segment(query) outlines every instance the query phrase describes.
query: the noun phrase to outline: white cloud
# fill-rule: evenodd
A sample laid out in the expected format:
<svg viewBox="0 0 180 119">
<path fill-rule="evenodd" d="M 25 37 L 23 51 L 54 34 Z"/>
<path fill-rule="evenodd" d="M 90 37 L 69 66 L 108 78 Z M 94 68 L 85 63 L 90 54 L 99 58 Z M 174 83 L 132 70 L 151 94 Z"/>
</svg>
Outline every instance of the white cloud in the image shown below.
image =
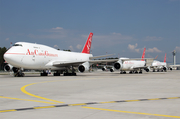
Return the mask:
<svg viewBox="0 0 180 119">
<path fill-rule="evenodd" d="M 178 51 L 180 51 L 180 47 L 176 46 L 175 50 Z"/>
<path fill-rule="evenodd" d="M 51 28 L 54 30 L 62 30 L 64 28 L 60 27 L 55 27 L 57 28 Z"/>
<path fill-rule="evenodd" d="M 75 51 L 74 50 L 73 46 L 69 46 L 69 48 L 71 51 Z"/>
<path fill-rule="evenodd" d="M 115 32 L 111 34 L 116 35 L 120 35 L 121 37 L 121 33 L 115 33 Z"/>
<path fill-rule="evenodd" d="M 145 41 L 160 41 L 164 39 L 161 37 L 151 36 L 147 36 L 145 39 Z"/>
<path fill-rule="evenodd" d="M 147 52 L 154 53 L 158 53 L 162 52 L 162 51 L 155 47 L 153 48 L 149 48 L 145 51 Z"/>
<path fill-rule="evenodd" d="M 135 48 L 138 46 L 137 42 L 135 45 L 131 45 L 131 44 L 128 45 L 128 49 L 132 50 L 131 51 L 139 53 L 140 51 L 140 47 L 139 49 Z"/>
<path fill-rule="evenodd" d="M 58 48 L 58 45 L 54 45 L 54 48 Z"/>
<path fill-rule="evenodd" d="M 134 40 L 133 37 L 129 36 L 122 35 L 121 33 L 109 33 L 111 34 L 102 35 L 98 35 L 94 34 L 93 37 L 94 40 L 92 42 L 95 40 L 96 40 L 96 44 L 93 44 L 97 47 L 101 46 L 108 47 L 113 47 L 115 45 L 121 44 Z M 87 35 L 82 35 L 83 40 L 84 39 L 87 39 Z"/>
<path fill-rule="evenodd" d="M 8 38 L 4 39 L 7 41 L 10 39 Z"/>
<path fill-rule="evenodd" d="M 83 46 L 79 44 L 75 47 L 78 49 L 81 49 L 82 47 Z"/>
<path fill-rule="evenodd" d="M 129 44 L 128 47 L 130 50 L 134 50 L 137 46 L 138 44 L 137 43 L 134 45 Z"/>
<path fill-rule="evenodd" d="M 65 30 L 61 27 L 55 27 L 57 28 L 45 29 L 37 30 L 44 33 L 43 35 L 38 35 L 30 34 L 27 36 L 35 39 L 58 39 L 58 40 L 63 38 L 66 37 L 67 37 L 68 31 Z"/>
</svg>

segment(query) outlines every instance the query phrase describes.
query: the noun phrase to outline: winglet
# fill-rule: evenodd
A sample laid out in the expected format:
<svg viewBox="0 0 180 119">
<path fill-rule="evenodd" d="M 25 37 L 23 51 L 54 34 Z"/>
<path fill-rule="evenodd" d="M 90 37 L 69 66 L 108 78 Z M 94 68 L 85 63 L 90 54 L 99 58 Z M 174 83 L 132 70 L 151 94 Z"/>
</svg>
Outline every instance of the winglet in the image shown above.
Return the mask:
<svg viewBox="0 0 180 119">
<path fill-rule="evenodd" d="M 92 39 L 93 33 L 90 33 L 88 38 L 86 42 L 82 51 L 82 53 L 90 54 L 90 51 Z"/>
<path fill-rule="evenodd" d="M 141 61 L 144 61 L 145 56 L 145 52 L 146 48 L 145 47 L 142 55 Z"/>
<path fill-rule="evenodd" d="M 165 52 L 164 62 L 166 62 L 166 54 Z"/>
</svg>

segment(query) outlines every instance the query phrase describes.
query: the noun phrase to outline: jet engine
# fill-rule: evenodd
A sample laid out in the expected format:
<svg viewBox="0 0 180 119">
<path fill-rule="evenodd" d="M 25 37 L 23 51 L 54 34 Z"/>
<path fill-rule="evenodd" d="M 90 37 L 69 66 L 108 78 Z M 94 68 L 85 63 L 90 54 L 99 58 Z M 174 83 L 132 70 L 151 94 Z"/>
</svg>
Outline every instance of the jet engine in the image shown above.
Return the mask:
<svg viewBox="0 0 180 119">
<path fill-rule="evenodd" d="M 147 72 L 151 71 L 150 70 L 150 67 L 148 67 L 143 69 Z"/>
<path fill-rule="evenodd" d="M 82 64 L 78 67 L 78 69 L 80 72 L 84 72 L 89 71 L 89 66 L 90 68 L 89 62 L 86 62 Z"/>
<path fill-rule="evenodd" d="M 122 66 L 122 65 L 121 61 L 117 61 L 114 65 L 114 66 L 116 69 L 120 69 Z"/>
<path fill-rule="evenodd" d="M 4 67 L 4 71 L 12 71 L 13 66 L 9 64 L 6 64 Z"/>
<path fill-rule="evenodd" d="M 163 69 L 165 72 L 167 68 L 165 67 L 163 67 Z"/>
<path fill-rule="evenodd" d="M 106 71 L 108 69 L 104 66 L 102 69 L 102 71 Z"/>
<path fill-rule="evenodd" d="M 7 71 L 14 71 L 12 72 L 17 73 L 18 72 L 18 68 L 11 66 L 13 65 L 7 64 L 4 66 L 4 70 Z"/>
<path fill-rule="evenodd" d="M 114 68 L 110 68 L 110 71 L 113 72 L 114 72 Z"/>
</svg>

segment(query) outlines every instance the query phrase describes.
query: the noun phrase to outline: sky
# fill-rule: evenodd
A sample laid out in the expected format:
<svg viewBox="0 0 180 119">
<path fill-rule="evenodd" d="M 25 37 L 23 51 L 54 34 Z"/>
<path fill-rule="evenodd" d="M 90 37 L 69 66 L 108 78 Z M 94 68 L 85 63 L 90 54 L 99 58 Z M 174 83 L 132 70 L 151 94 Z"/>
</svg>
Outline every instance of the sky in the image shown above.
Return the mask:
<svg viewBox="0 0 180 119">
<path fill-rule="evenodd" d="M 162 61 L 164 60 L 165 53 L 167 53 L 167 62 L 172 64 L 173 60 L 172 51 L 176 49 L 176 62 L 180 64 L 180 0 L 0 0 L 0 47 L 10 47 L 10 43 L 23 42 L 27 42 L 47 45 L 54 48 L 64 50 L 62 49 L 68 50 L 69 49 L 75 52 L 81 52 L 84 45 L 90 32 L 94 33 L 92 40 L 91 52 L 94 56 L 108 54 L 115 54 L 113 57 L 141 58 L 144 46 L 146 49 L 146 58 L 154 58 L 158 55 L 157 60 Z"/>
</svg>

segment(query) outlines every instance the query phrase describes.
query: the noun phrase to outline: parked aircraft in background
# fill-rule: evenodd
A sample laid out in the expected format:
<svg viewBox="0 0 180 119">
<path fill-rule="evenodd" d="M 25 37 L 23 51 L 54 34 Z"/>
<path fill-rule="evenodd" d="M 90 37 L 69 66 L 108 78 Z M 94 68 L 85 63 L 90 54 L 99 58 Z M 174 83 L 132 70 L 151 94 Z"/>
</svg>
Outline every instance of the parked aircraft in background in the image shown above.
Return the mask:
<svg viewBox="0 0 180 119">
<path fill-rule="evenodd" d="M 161 71 L 165 71 L 166 72 L 168 68 L 167 66 L 166 59 L 166 55 L 165 53 L 164 62 L 159 62 L 161 61 L 154 60 L 151 67 L 149 67 L 153 69 L 153 72 L 157 71 L 157 72 Z M 171 68 L 170 70 L 172 70 Z"/>
<path fill-rule="evenodd" d="M 93 56 L 90 52 L 91 45 L 93 33 L 90 33 L 88 38 L 81 53 L 73 52 L 62 51 L 43 45 L 24 42 L 18 42 L 13 45 L 4 55 L 4 58 L 6 62 L 11 65 L 6 65 L 4 69 L 13 70 L 14 74 L 14 76 L 24 76 L 23 70 L 25 69 L 42 70 L 41 76 L 46 76 L 49 74 L 45 71 L 48 70 L 53 70 L 55 71 L 54 76 L 60 76 L 60 73 L 64 72 L 64 75 L 76 75 L 74 67 L 78 67 L 79 72 L 84 72 L 89 70 L 90 65 L 94 63 L 106 62 L 107 61 L 97 60 L 91 60 L 102 57 L 109 56 L 109 55 L 98 56 L 94 57 Z M 68 71 L 71 70 L 71 73 Z"/>
<path fill-rule="evenodd" d="M 169 69 L 171 70 L 175 69 L 176 70 L 180 70 L 180 64 L 175 64 L 177 65 L 169 65 Z"/>
<path fill-rule="evenodd" d="M 145 52 L 146 48 L 145 47 L 142 55 L 142 58 L 130 59 L 132 58 L 122 58 L 116 59 L 116 62 L 114 63 L 114 67 L 112 66 L 106 65 L 101 69 L 104 71 L 108 68 L 106 67 L 111 67 L 110 70 L 112 73 L 114 70 L 114 68 L 118 70 L 120 70 L 120 74 L 125 74 L 127 70 L 128 71 L 130 72 L 128 73 L 142 73 L 142 69 L 146 70 L 148 72 L 150 70 L 149 67 L 153 61 L 155 59 L 151 58 L 145 58 Z"/>
<path fill-rule="evenodd" d="M 142 69 L 146 70 L 148 73 L 149 69 L 149 67 L 148 69 L 149 64 L 151 64 L 153 60 L 153 58 L 145 58 L 145 52 L 146 48 L 145 47 L 142 55 L 142 58 L 140 59 L 122 58 L 118 58 L 120 59 L 114 64 L 114 68 L 117 69 L 119 69 L 121 74 L 125 74 L 127 70 L 128 71 L 130 72 L 128 73 L 142 73 Z"/>
</svg>

